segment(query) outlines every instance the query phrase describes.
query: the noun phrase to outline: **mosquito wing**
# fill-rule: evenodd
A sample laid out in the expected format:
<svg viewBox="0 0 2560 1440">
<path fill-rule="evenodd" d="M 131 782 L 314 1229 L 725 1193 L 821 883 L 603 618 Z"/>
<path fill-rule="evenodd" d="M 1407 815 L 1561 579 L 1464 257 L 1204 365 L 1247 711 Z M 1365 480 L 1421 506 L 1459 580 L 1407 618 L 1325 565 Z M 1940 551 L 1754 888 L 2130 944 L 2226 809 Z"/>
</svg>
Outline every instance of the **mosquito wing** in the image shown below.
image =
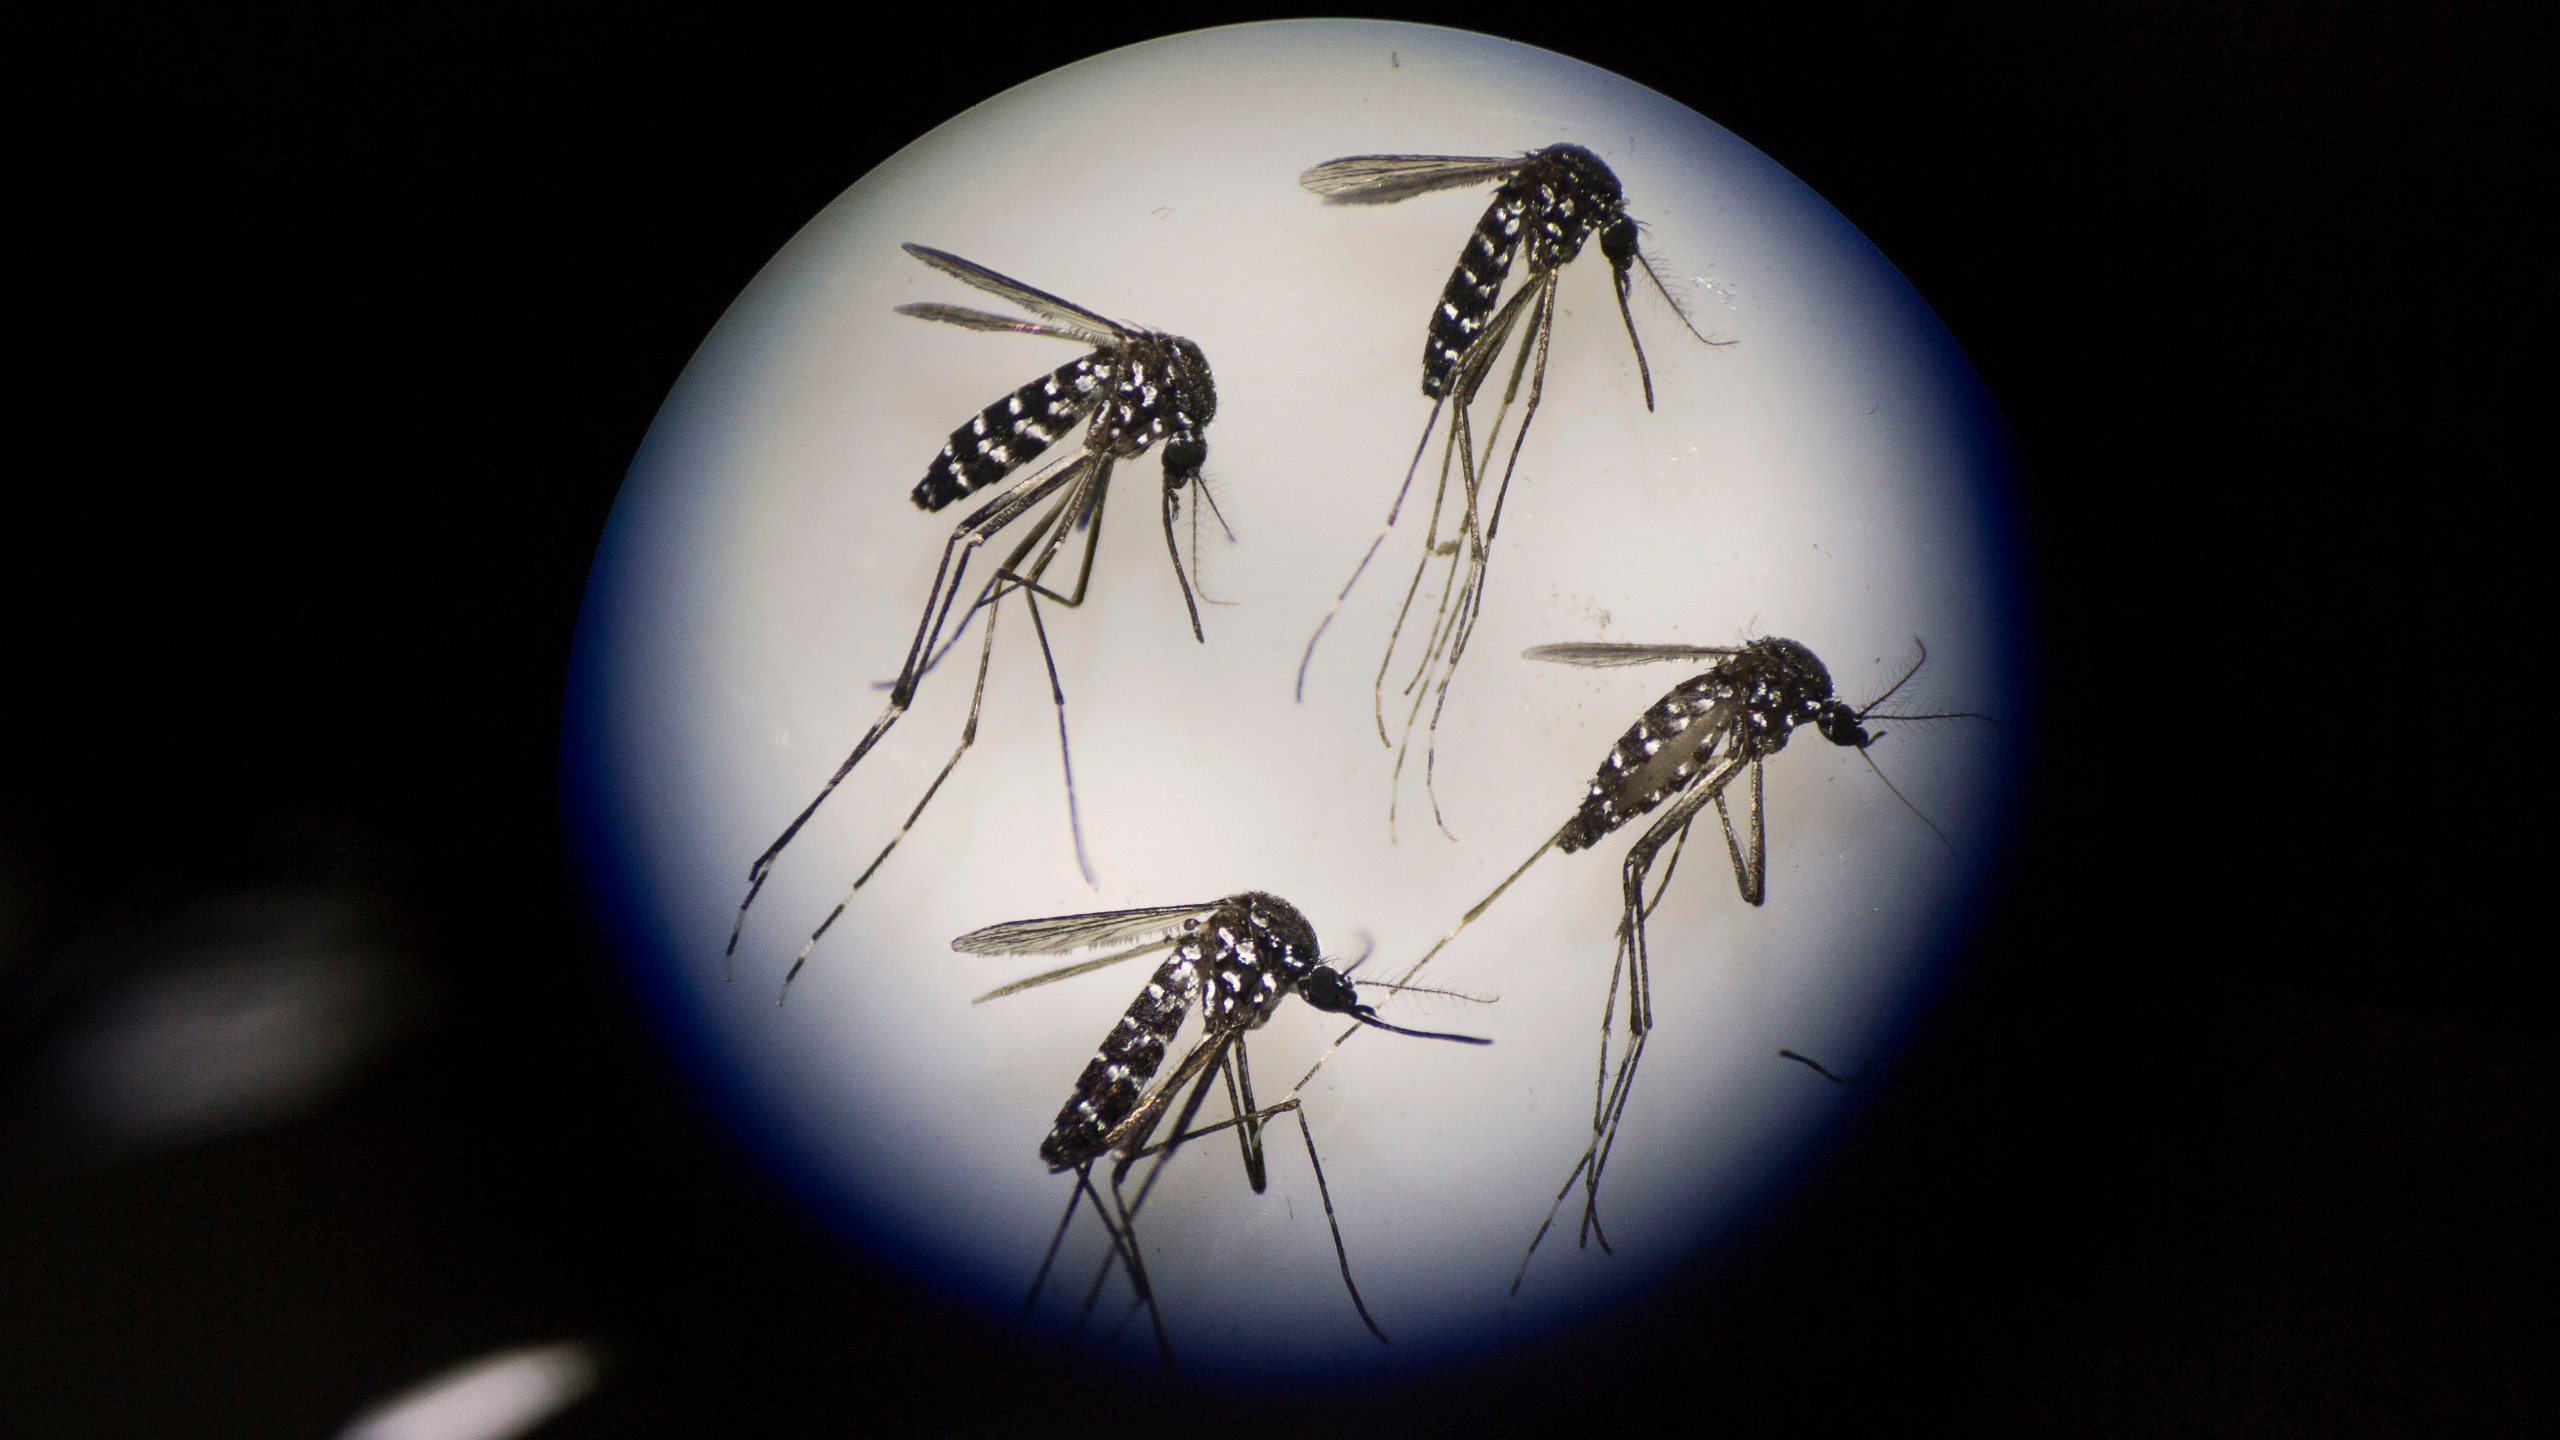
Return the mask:
<svg viewBox="0 0 2560 1440">
<path fill-rule="evenodd" d="M 1127 910 L 1022 920 L 990 926 L 965 934 L 951 942 L 953 951 L 970 954 L 999 955 L 1057 954 L 1075 950 L 1159 940 L 1180 932 L 1187 922 L 1201 918 L 1216 908 L 1214 903 Z"/>
<path fill-rule="evenodd" d="M 1037 322 L 936 302 L 917 302 L 895 306 L 896 313 L 975 330 L 1010 332 L 1069 339 L 1099 348 L 1117 343 L 1116 337 L 1080 326 Z"/>
<path fill-rule="evenodd" d="M 950 253 L 909 242 L 901 247 L 915 258 L 974 287 L 1021 305 L 1097 343 L 1127 339 L 1131 332 L 1114 321 Z"/>
<path fill-rule="evenodd" d="M 1728 658 L 1741 653 L 1741 647 L 1641 644 L 1602 642 L 1571 642 L 1533 647 L 1523 652 L 1524 659 L 1589 667 L 1621 667 L 1675 660 L 1707 658 Z"/>
<path fill-rule="evenodd" d="M 1525 157 L 1474 157 L 1399 155 L 1370 155 L 1339 158 L 1310 168 L 1300 176 L 1301 186 L 1336 203 L 1365 204 L 1391 203 L 1436 190 L 1462 187 L 1507 178 L 1525 162 Z"/>
</svg>

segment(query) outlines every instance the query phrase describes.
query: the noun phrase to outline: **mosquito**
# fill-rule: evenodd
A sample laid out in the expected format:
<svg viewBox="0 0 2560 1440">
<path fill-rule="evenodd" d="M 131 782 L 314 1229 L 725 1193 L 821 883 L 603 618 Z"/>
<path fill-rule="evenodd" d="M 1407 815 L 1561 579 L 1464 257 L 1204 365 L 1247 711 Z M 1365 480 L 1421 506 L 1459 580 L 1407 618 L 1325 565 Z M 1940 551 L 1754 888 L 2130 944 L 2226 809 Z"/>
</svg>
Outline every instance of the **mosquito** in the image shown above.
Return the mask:
<svg viewBox="0 0 2560 1440">
<path fill-rule="evenodd" d="M 1063 339 L 1092 347 L 1089 353 L 1015 389 L 954 431 L 911 494 L 916 506 L 932 513 L 1008 479 L 1080 423 L 1087 423 L 1080 453 L 1013 482 L 962 520 L 947 541 L 911 646 L 882 712 L 812 799 L 754 862 L 726 953 L 733 960 L 747 914 L 778 858 L 820 807 L 907 710 L 928 671 L 974 552 L 1001 532 L 1021 524 L 1020 537 L 953 628 L 953 645 L 979 610 L 987 614 L 975 687 L 958 746 L 901 826 L 810 936 L 783 979 L 784 995 L 825 933 L 915 824 L 975 740 L 1001 602 L 1020 593 L 1040 645 L 1055 704 L 1073 847 L 1085 881 L 1096 883 L 1083 843 L 1067 736 L 1065 700 L 1038 601 L 1079 608 L 1087 594 L 1114 466 L 1162 443 L 1163 530 L 1196 641 L 1206 639 L 1173 530 L 1182 492 L 1200 481 L 1207 454 L 1204 433 L 1217 407 L 1211 371 L 1201 348 L 1188 338 L 1122 324 L 945 251 L 908 243 L 906 253 L 937 270 L 1031 312 L 1037 319 L 1017 318 L 939 302 L 902 303 L 897 313 L 965 328 Z M 1075 533 L 1085 536 L 1073 589 L 1063 593 L 1042 581 Z"/>
<path fill-rule="evenodd" d="M 1126 1269 L 1137 1301 L 1147 1309 L 1160 1355 L 1169 1370 L 1174 1356 L 1135 1237 L 1135 1218 L 1173 1151 L 1187 1141 L 1231 1128 L 1238 1137 L 1247 1180 L 1257 1194 L 1267 1188 L 1262 1126 L 1284 1112 L 1294 1116 L 1313 1169 L 1344 1283 L 1361 1321 L 1383 1343 L 1386 1339 L 1357 1290 L 1311 1130 L 1296 1092 L 1268 1107 L 1256 1106 L 1245 1041 L 1293 991 L 1317 1010 L 1348 1016 L 1363 1026 L 1415 1037 L 1483 1046 L 1485 1038 L 1407 1029 L 1382 1020 L 1358 997 L 1346 971 L 1325 963 L 1314 930 L 1294 905 L 1266 892 L 1244 892 L 1211 903 L 1031 919 L 985 927 L 953 940 L 952 949 L 969 954 L 1036 955 L 1118 946 L 1124 948 L 1006 985 L 978 998 L 981 1003 L 1149 954 L 1169 952 L 1085 1068 L 1038 1152 L 1055 1172 L 1073 1172 L 1076 1183 L 1024 1304 L 1036 1305 L 1079 1204 L 1090 1196 L 1111 1243 L 1083 1303 L 1088 1313 L 1115 1264 Z M 1201 1008 L 1203 1033 L 1164 1080 L 1151 1084 L 1192 1004 Z M 1214 1083 L 1224 1085 L 1232 1118 L 1196 1129 L 1192 1126 Z M 1094 1164 L 1115 1150 L 1108 1208 L 1091 1180 Z M 1122 1188 L 1128 1170 L 1147 1157 L 1155 1158 L 1132 1200 Z M 1161 1121 L 1187 1087 L 1169 1140 L 1152 1139 Z"/>
<path fill-rule="evenodd" d="M 1970 712 L 1887 712 L 1881 708 L 1915 676 L 1928 657 L 1924 644 L 1910 667 L 1876 700 L 1854 709 L 1834 696 L 1829 671 L 1810 649 L 1795 640 L 1767 637 L 1730 647 L 1589 642 L 1546 645 L 1524 651 L 1525 659 L 1584 666 L 1619 667 L 1674 660 L 1711 659 L 1710 667 L 1671 690 L 1642 714 L 1607 754 L 1573 815 L 1398 978 L 1408 982 L 1548 851 L 1579 852 L 1669 803 L 1621 861 L 1622 910 L 1601 1033 L 1591 1138 L 1528 1247 L 1512 1292 L 1577 1182 L 1585 1193 L 1579 1241 L 1609 1247 L 1598 1220 L 1597 1195 L 1654 1018 L 1645 923 L 1665 893 L 1694 820 L 1711 804 L 1721 826 L 1741 899 L 1757 907 L 1766 897 L 1763 767 L 1799 726 L 1810 725 L 1829 743 L 1857 750 L 1888 789 L 1952 850 L 1952 843 L 1875 768 L 1868 749 L 1888 732 L 1867 730 L 1869 719 L 1911 722 L 1984 717 Z M 1622 981 L 1626 992 L 1627 1045 L 1612 1075 L 1611 1036 Z M 1747 772 L 1748 800 L 1744 826 L 1737 830 L 1727 793 Z M 1649 900 L 1644 893 L 1658 860 L 1663 870 Z"/>
<path fill-rule="evenodd" d="M 1373 681 L 1373 716 L 1382 744 L 1396 751 L 1388 820 L 1393 834 L 1397 787 L 1423 701 L 1433 704 L 1426 734 L 1425 787 L 1436 823 L 1447 834 L 1433 785 L 1437 728 L 1447 692 L 1481 608 L 1490 551 L 1526 434 L 1539 409 L 1562 271 L 1595 235 L 1612 269 L 1616 299 L 1637 362 L 1647 410 L 1654 409 L 1654 387 L 1629 304 L 1633 273 L 1640 268 L 1691 335 L 1707 345 L 1731 344 L 1703 336 L 1640 249 L 1638 223 L 1626 213 L 1621 183 L 1604 161 L 1582 145 L 1560 144 L 1509 157 L 1370 155 L 1332 160 L 1303 172 L 1301 186 L 1339 204 L 1385 204 L 1444 189 L 1499 182 L 1433 311 L 1424 346 L 1422 389 L 1433 408 L 1383 525 L 1310 637 L 1297 674 L 1298 699 L 1316 646 L 1396 523 L 1444 408 L 1451 413 L 1425 541 Z M 1501 429 L 1527 375 L 1528 391 L 1489 509 L 1482 502 L 1472 406 L 1515 331 L 1520 339 L 1506 388 L 1485 439 L 1486 454 L 1499 449 Z M 1432 562 L 1446 561 L 1429 633 L 1401 694 L 1411 698 L 1399 737 L 1389 737 L 1383 689 Z M 1496 304 L 1514 260 L 1525 251 L 1526 278 L 1507 301 Z M 1463 486 L 1455 518 L 1450 519 L 1452 470 Z"/>
</svg>

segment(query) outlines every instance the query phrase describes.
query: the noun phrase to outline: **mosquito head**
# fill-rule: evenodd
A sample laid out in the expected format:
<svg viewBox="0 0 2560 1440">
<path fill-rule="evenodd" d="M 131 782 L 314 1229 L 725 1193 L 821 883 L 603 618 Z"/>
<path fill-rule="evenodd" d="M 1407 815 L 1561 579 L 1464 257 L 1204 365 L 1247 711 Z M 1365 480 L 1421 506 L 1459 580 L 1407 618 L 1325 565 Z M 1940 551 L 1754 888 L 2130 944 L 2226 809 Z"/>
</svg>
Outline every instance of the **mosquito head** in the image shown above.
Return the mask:
<svg viewBox="0 0 2560 1440">
<path fill-rule="evenodd" d="M 1820 734 L 1833 744 L 1863 750 L 1882 737 L 1882 731 L 1871 735 L 1864 727 L 1862 713 L 1852 709 L 1843 702 L 1834 699 L 1822 702 L 1815 710 L 1815 723 Z"/>
<path fill-rule="evenodd" d="M 1622 214 L 1602 230 L 1599 238 L 1603 254 L 1623 279 L 1640 260 L 1638 227 L 1633 218 Z"/>
<path fill-rule="evenodd" d="M 1346 1015 L 1363 1025 L 1417 1038 L 1438 1039 L 1470 1044 L 1490 1044 L 1486 1038 L 1408 1029 L 1378 1019 L 1373 1008 L 1359 1000 L 1352 983 L 1343 973 L 1325 965 L 1316 965 L 1298 981 L 1298 994 L 1317 1010 Z"/>
<path fill-rule="evenodd" d="M 1198 480 L 1205 461 L 1207 450 L 1204 438 L 1196 430 L 1179 434 L 1167 441 L 1161 454 L 1165 483 L 1168 492 L 1179 492 L 1187 485 Z"/>
</svg>

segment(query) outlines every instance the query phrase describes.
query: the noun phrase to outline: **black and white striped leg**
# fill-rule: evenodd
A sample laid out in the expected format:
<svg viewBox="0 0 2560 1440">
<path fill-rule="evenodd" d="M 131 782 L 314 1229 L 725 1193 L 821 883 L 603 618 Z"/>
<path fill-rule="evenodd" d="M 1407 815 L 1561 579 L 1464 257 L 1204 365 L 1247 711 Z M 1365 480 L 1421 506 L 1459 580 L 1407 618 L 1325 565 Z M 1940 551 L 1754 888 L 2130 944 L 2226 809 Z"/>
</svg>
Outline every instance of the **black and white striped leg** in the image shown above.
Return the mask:
<svg viewBox="0 0 2560 1440">
<path fill-rule="evenodd" d="M 1765 898 L 1765 844 L 1763 796 L 1763 762 L 1756 759 L 1750 762 L 1750 785 L 1747 852 L 1737 836 L 1721 787 L 1717 792 L 1716 804 L 1741 897 L 1752 906 L 1763 905 Z"/>
<path fill-rule="evenodd" d="M 724 954 L 732 960 L 749 910 L 770 875 L 775 860 L 852 771 L 909 708 L 937 634 L 960 588 L 970 556 L 987 540 L 1052 495 L 1081 479 L 1090 470 L 1092 459 L 1086 456 L 1018 483 L 964 520 L 946 543 L 919 625 L 886 707 L 823 786 L 751 866 L 749 888 L 741 904 Z"/>
</svg>

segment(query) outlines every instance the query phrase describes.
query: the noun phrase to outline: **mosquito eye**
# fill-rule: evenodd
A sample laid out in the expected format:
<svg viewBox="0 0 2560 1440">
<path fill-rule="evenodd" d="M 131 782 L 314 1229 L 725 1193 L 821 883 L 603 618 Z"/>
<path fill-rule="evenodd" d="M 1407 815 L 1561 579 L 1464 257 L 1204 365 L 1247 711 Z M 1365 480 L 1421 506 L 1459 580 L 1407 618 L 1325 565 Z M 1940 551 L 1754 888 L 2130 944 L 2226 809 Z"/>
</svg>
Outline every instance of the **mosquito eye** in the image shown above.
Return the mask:
<svg viewBox="0 0 2560 1440">
<path fill-rule="evenodd" d="M 1194 435 L 1168 441 L 1163 452 L 1163 465 L 1169 477 L 1196 474 L 1205 463 L 1206 449 L 1205 441 Z"/>
</svg>

